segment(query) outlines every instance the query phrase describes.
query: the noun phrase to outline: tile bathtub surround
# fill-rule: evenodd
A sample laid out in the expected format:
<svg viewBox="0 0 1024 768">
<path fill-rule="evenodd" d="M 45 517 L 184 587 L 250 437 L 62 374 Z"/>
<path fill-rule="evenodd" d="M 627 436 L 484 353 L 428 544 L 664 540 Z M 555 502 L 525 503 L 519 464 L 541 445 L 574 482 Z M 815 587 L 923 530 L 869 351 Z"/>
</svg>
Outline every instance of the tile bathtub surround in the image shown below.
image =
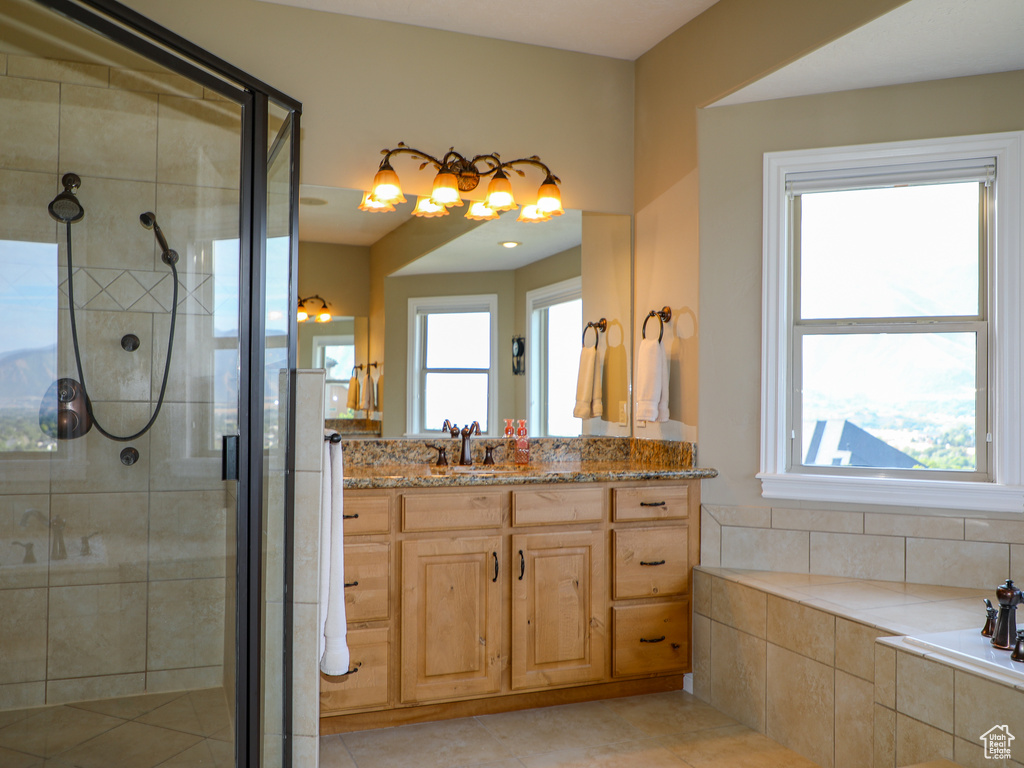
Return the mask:
<svg viewBox="0 0 1024 768">
<path fill-rule="evenodd" d="M 1024 520 L 998 515 L 951 516 L 910 513 L 857 512 L 762 506 L 702 505 L 702 563 L 712 566 L 814 574 L 963 587 L 993 589 L 1009 576 L 1024 579 Z"/>
</svg>

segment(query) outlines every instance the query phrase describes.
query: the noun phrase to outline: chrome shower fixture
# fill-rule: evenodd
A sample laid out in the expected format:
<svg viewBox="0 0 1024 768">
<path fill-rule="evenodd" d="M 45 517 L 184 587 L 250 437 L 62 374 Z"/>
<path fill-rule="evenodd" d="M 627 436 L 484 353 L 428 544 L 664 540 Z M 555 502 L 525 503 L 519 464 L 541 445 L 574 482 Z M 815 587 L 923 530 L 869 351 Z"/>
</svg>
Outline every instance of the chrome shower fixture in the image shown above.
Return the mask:
<svg viewBox="0 0 1024 768">
<path fill-rule="evenodd" d="M 61 180 L 64 190 L 53 199 L 48 206 L 48 213 L 58 222 L 68 224 L 76 222 L 82 219 L 84 215 L 84 210 L 75 193 L 81 184 L 81 179 L 76 173 L 66 173 Z"/>
</svg>

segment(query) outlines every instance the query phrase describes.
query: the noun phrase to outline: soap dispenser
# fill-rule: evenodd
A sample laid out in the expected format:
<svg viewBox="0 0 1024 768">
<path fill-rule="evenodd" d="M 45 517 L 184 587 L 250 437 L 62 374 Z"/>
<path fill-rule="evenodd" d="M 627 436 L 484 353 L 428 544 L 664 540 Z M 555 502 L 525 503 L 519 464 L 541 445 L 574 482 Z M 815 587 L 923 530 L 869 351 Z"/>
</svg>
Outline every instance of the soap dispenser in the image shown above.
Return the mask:
<svg viewBox="0 0 1024 768">
<path fill-rule="evenodd" d="M 529 463 L 529 444 L 527 435 L 526 420 L 522 418 L 519 423 L 515 445 L 514 458 L 514 463 L 518 465 L 524 465 Z"/>
</svg>

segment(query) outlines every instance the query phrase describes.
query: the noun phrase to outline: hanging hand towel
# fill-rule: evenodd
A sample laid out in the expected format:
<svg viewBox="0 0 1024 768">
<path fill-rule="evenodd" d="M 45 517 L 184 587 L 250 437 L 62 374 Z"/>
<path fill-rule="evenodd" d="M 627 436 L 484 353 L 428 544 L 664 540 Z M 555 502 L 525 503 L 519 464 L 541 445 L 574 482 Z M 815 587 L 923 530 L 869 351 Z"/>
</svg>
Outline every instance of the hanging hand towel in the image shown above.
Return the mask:
<svg viewBox="0 0 1024 768">
<path fill-rule="evenodd" d="M 584 419 L 592 417 L 592 405 L 594 390 L 596 359 L 596 349 L 584 346 L 581 351 L 577 383 L 576 401 L 573 413 L 573 417 Z"/>
<path fill-rule="evenodd" d="M 358 410 L 359 406 L 359 382 L 357 373 L 354 370 L 349 381 L 348 388 L 348 394 L 346 407 L 351 410 Z"/>
<path fill-rule="evenodd" d="M 363 380 L 362 385 L 360 401 L 360 409 L 366 411 L 366 418 L 370 418 L 370 412 L 375 411 L 374 383 L 368 366 L 367 372 Z"/>
<path fill-rule="evenodd" d="M 666 374 L 664 370 L 665 363 L 661 344 L 656 340 L 643 338 L 640 343 L 637 353 L 636 412 L 635 418 L 639 421 L 659 421 L 659 407 Z"/>
<path fill-rule="evenodd" d="M 595 344 L 595 356 L 591 406 L 591 418 L 600 418 L 603 414 L 603 380 L 602 382 L 603 370 L 601 356 Z"/>
<path fill-rule="evenodd" d="M 319 611 L 321 671 L 328 675 L 344 675 L 350 668 L 350 656 L 347 641 L 347 622 L 344 589 L 343 492 L 343 461 L 341 444 L 324 441 L 322 471 Z M 325 430 L 324 435 L 337 434 L 332 430 Z"/>
<path fill-rule="evenodd" d="M 661 422 L 667 422 L 669 419 L 668 400 L 669 390 L 669 367 L 664 347 L 660 341 L 658 346 L 662 375 L 660 393 L 658 404 L 658 415 L 656 421 Z"/>
</svg>

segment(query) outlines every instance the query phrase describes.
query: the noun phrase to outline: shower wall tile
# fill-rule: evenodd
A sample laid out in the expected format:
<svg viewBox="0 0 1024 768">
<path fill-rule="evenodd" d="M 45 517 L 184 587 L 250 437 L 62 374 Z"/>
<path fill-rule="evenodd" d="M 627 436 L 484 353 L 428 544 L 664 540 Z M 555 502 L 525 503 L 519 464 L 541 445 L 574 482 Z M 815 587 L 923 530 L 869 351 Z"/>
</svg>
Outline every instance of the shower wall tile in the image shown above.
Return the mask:
<svg viewBox="0 0 1024 768">
<path fill-rule="evenodd" d="M 160 414 L 151 431 L 152 461 L 150 467 L 149 487 L 152 491 L 223 490 L 227 483 L 221 479 L 221 448 L 219 435 L 226 431 L 227 423 L 218 424 L 214 404 L 207 402 L 181 403 L 165 402 Z M 222 418 L 227 418 L 227 413 L 221 413 Z"/>
<path fill-rule="evenodd" d="M 45 683 L 40 681 L 31 683 L 0 685 L 0 710 L 21 709 L 44 706 L 45 702 Z"/>
<path fill-rule="evenodd" d="M 127 696 L 139 695 L 146 692 L 145 673 L 139 673 L 53 680 L 48 681 L 46 687 L 46 704 L 51 705 Z"/>
<path fill-rule="evenodd" d="M 10 54 L 8 59 L 7 74 L 13 77 L 21 77 L 77 85 L 107 87 L 109 78 L 109 67 L 85 63 Z"/>
<path fill-rule="evenodd" d="M 0 590 L 0 684 L 21 683 L 44 680 L 46 675 L 47 594 L 45 589 L 25 589 Z"/>
<path fill-rule="evenodd" d="M 0 590 L 18 588 L 43 587 L 47 586 L 50 503 L 49 495 L 0 495 Z M 26 563 L 26 559 L 36 561 Z"/>
<path fill-rule="evenodd" d="M 119 277 L 124 269 L 151 269 L 156 248 L 156 241 L 152 232 L 141 225 L 138 217 L 144 212 L 153 211 L 156 203 L 156 185 L 150 182 L 113 179 L 84 175 L 81 171 L 77 171 L 82 177 L 82 184 L 77 193 L 87 215 L 73 226 L 74 263 L 76 267 L 117 269 L 108 283 Z M 130 307 L 130 303 L 119 302 L 124 309 Z M 62 167 L 70 168 L 66 161 L 62 161 Z M 166 275 L 169 270 L 161 264 Z"/>
<path fill-rule="evenodd" d="M 7 54 L 0 53 L 0 74 L 6 75 L 7 71 Z"/>
<path fill-rule="evenodd" d="M 211 401 L 218 397 L 227 400 L 237 389 L 237 346 L 214 351 L 214 319 L 208 315 L 185 315 L 179 314 L 176 323 L 171 366 L 168 373 L 166 401 L 179 403 Z M 161 384 L 163 362 L 165 358 L 170 324 L 170 313 L 162 312 L 154 316 L 154 341 L 153 352 L 155 363 L 151 397 L 156 398 Z M 224 378 L 214 380 L 216 369 L 231 377 L 230 388 Z M 230 408 L 235 403 L 224 403 Z"/>
<path fill-rule="evenodd" d="M 121 464 L 120 453 L 127 445 L 107 439 L 95 427 L 82 438 L 69 441 L 59 441 L 57 450 L 52 456 L 51 492 L 55 494 L 103 493 L 115 489 L 121 492 L 146 492 L 149 486 L 151 432 L 129 443 L 139 451 L 140 459 L 132 467 Z M 150 418 L 151 408 L 149 403 L 117 403 L 93 401 L 94 413 L 106 430 L 122 435 L 130 435 L 142 428 Z M 89 377 L 87 352 L 84 360 L 87 382 Z M 102 373 L 94 373 L 94 378 L 102 377 Z"/>
<path fill-rule="evenodd" d="M 65 525 L 63 532 L 67 559 L 50 561 L 50 586 L 64 586 L 146 581 L 147 570 L 149 513 L 149 495 L 145 493 L 93 493 L 89 494 L 56 494 L 52 498 L 51 519 L 63 518 Z M 87 554 L 83 537 L 89 537 Z M 50 537 L 57 536 L 55 529 Z"/>
<path fill-rule="evenodd" d="M 147 600 L 145 583 L 130 584 L 52 587 L 49 591 L 48 675 L 55 679 L 141 672 L 145 669 Z"/>
<path fill-rule="evenodd" d="M 199 282 L 187 279 L 187 276 L 214 274 L 214 250 L 210 243 L 222 240 L 237 241 L 239 229 L 239 195 L 237 188 L 225 189 L 160 183 L 157 187 L 157 211 L 161 220 L 161 226 L 171 245 L 180 254 L 178 269 L 186 286 L 191 290 L 199 286 Z M 237 260 L 237 243 L 228 257 Z M 154 270 L 163 265 L 155 258 Z"/>
<path fill-rule="evenodd" d="M 149 607 L 147 655 L 147 671 L 191 668 L 220 665 L 223 659 L 223 626 L 221 622 L 225 604 L 225 579 L 218 578 L 155 582 L 149 583 Z"/>
<path fill-rule="evenodd" d="M 156 172 L 157 96 L 148 94 L 65 84 L 62 88 L 61 106 L 60 157 L 62 170 L 73 170 L 83 178 L 94 177 L 155 181 Z"/>
<path fill-rule="evenodd" d="M 146 676 L 146 686 L 147 692 L 159 692 L 193 690 L 222 686 L 224 671 L 221 665 L 207 667 L 153 671 L 149 671 Z"/>
<path fill-rule="evenodd" d="M 140 401 L 149 404 L 153 363 L 153 323 L 151 314 L 130 312 L 122 310 L 112 311 L 76 310 L 76 319 L 83 369 L 91 400 L 96 403 L 107 401 Z M 70 311 L 60 311 L 59 315 L 58 336 L 59 340 L 58 371 L 76 371 L 74 348 L 71 339 Z M 120 341 L 126 334 L 134 334 L 141 342 L 139 348 L 132 352 L 124 351 Z M 101 414 L 100 418 L 106 428 L 105 419 Z M 97 412 L 103 413 L 97 404 Z"/>
<path fill-rule="evenodd" d="M 35 495 L 48 493 L 50 488 L 51 463 L 50 456 L 44 452 L 29 458 L 20 459 L 4 458 L 0 463 L 0 488 L 3 488 L 4 495 L 22 494 Z"/>
<path fill-rule="evenodd" d="M 230 102 L 208 101 L 161 95 L 159 106 L 158 159 L 158 177 L 161 182 L 209 187 L 237 188 L 240 171 L 240 106 Z"/>
<path fill-rule="evenodd" d="M 6 117 L 0 124 L 0 167 L 7 169 L 43 172 L 57 174 L 60 84 L 0 76 L 0 113 Z"/>
<path fill-rule="evenodd" d="M 47 212 L 47 207 L 59 189 L 55 174 L 0 170 L 0 239 L 27 241 L 39 243 L 57 243 L 57 225 Z"/>
<path fill-rule="evenodd" d="M 224 491 L 195 491 L 191 492 L 155 492 L 151 494 L 149 534 L 149 579 L 154 580 L 224 577 L 226 573 L 224 545 L 227 521 L 235 511 Z"/>
<path fill-rule="evenodd" d="M 295 475 L 294 546 L 294 580 L 293 585 L 294 601 L 302 603 L 316 603 L 318 599 L 319 583 L 319 554 L 320 540 L 319 517 L 321 497 L 321 476 L 319 472 L 296 471 Z"/>
<path fill-rule="evenodd" d="M 126 69 L 112 68 L 109 75 L 109 87 L 125 90 L 189 97 L 195 99 L 202 99 L 204 87 L 182 76 L 169 72 L 146 72 Z"/>
</svg>

